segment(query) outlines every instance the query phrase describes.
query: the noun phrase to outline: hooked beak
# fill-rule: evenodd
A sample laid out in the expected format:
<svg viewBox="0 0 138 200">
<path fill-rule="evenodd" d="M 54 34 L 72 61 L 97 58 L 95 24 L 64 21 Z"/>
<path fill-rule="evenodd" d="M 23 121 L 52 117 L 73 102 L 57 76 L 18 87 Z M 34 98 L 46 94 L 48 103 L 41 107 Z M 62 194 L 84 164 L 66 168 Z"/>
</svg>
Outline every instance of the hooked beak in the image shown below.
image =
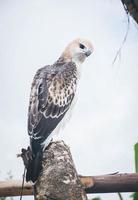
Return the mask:
<svg viewBox="0 0 138 200">
<path fill-rule="evenodd" d="M 87 57 L 91 55 L 92 51 L 93 50 L 87 50 L 85 53 L 85 54 Z"/>
</svg>

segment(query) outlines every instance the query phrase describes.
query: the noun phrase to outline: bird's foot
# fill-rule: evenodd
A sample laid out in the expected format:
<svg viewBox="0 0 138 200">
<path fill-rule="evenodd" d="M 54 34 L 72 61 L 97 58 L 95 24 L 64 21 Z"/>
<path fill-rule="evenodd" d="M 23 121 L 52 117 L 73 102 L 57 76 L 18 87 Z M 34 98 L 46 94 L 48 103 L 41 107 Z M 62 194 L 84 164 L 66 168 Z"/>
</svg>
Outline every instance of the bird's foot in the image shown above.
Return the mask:
<svg viewBox="0 0 138 200">
<path fill-rule="evenodd" d="M 31 149 L 30 148 L 29 146 L 27 149 L 22 148 L 21 153 L 22 154 L 18 154 L 17 157 L 21 157 L 26 168 L 27 168 L 30 162 L 33 158 L 33 154 Z"/>
</svg>

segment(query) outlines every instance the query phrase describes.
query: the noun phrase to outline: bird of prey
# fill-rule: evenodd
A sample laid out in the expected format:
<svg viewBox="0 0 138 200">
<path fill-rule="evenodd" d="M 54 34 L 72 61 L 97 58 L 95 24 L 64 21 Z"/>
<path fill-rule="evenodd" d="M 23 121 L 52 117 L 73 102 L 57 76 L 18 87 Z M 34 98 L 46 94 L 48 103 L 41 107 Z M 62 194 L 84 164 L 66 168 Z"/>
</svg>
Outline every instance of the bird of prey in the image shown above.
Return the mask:
<svg viewBox="0 0 138 200">
<path fill-rule="evenodd" d="M 41 68 L 37 71 L 33 81 L 31 89 L 29 109 L 28 116 L 28 133 L 30 137 L 30 148 L 32 153 L 32 157 L 27 166 L 26 181 L 31 181 L 35 182 L 39 174 L 41 169 L 41 165 L 42 153 L 44 149 L 46 143 L 48 139 L 59 123 L 60 123 L 67 112 L 69 110 L 75 95 L 77 83 L 79 77 L 80 69 L 81 65 L 88 56 L 92 53 L 93 49 L 91 42 L 85 39 L 76 39 L 71 42 L 65 49 L 57 61 L 52 65 L 48 65 Z"/>
</svg>

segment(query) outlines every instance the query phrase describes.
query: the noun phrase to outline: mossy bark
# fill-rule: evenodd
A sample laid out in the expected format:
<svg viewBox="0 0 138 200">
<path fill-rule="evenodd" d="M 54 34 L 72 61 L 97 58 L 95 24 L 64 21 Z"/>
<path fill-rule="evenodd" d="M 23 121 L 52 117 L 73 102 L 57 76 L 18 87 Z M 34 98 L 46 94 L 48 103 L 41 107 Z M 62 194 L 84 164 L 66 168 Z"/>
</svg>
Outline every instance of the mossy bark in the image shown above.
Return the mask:
<svg viewBox="0 0 138 200">
<path fill-rule="evenodd" d="M 42 169 L 42 170 L 34 187 L 35 197 L 36 200 L 84 200 L 88 200 L 81 182 L 74 165 L 70 150 L 69 149 L 67 145 L 62 141 L 58 141 L 56 142 L 52 142 L 46 149 L 43 154 Z"/>
</svg>

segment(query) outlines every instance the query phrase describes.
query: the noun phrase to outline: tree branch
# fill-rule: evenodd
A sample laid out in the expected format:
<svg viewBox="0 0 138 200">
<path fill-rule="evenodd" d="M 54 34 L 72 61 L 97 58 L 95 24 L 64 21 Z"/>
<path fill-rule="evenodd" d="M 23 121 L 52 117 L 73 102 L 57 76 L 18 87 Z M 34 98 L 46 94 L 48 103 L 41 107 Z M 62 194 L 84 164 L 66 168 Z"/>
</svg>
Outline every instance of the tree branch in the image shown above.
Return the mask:
<svg viewBox="0 0 138 200">
<path fill-rule="evenodd" d="M 125 192 L 138 192 L 138 175 L 137 173 L 133 173 L 129 174 L 125 173 L 125 174 L 103 175 L 97 176 L 80 176 L 81 181 L 84 186 L 86 193 L 106 193 Z M 10 180 L 6 181 L 0 181 L 0 197 L 13 196 L 20 196 L 21 193 L 22 181 L 18 180 Z M 30 183 L 25 183 L 23 191 L 23 195 L 34 195 L 33 189 L 33 185 Z"/>
<path fill-rule="evenodd" d="M 76 171 L 70 151 L 63 141 L 59 141 L 57 142 L 53 142 L 45 149 L 43 153 L 42 164 L 42 170 L 35 184 L 27 183 L 24 184 L 24 188 L 22 194 L 25 195 L 34 195 L 36 200 L 44 199 L 45 200 L 56 199 L 65 200 L 63 199 L 74 200 L 87 200 L 87 197 L 85 193 L 96 193 L 131 192 L 138 192 L 138 173 L 128 174 L 117 174 L 117 173 L 105 175 L 97 176 L 79 176 Z M 0 197 L 11 196 L 20 196 L 22 188 L 22 181 L 8 180 L 10 181 L 0 181 Z M 24 156 L 21 154 L 22 158 Z"/>
<path fill-rule="evenodd" d="M 121 0 L 123 4 L 126 11 L 130 13 L 130 14 L 136 22 L 138 25 L 138 1 L 136 0 Z"/>
<path fill-rule="evenodd" d="M 84 189 L 76 170 L 71 154 L 69 147 L 62 141 L 58 141 L 54 142 L 51 142 L 49 146 L 43 151 L 42 166 L 42 170 L 34 186 L 34 191 L 35 199 L 38 200 L 66 200 L 64 199 L 73 200 L 87 200 L 87 197 Z"/>
</svg>

